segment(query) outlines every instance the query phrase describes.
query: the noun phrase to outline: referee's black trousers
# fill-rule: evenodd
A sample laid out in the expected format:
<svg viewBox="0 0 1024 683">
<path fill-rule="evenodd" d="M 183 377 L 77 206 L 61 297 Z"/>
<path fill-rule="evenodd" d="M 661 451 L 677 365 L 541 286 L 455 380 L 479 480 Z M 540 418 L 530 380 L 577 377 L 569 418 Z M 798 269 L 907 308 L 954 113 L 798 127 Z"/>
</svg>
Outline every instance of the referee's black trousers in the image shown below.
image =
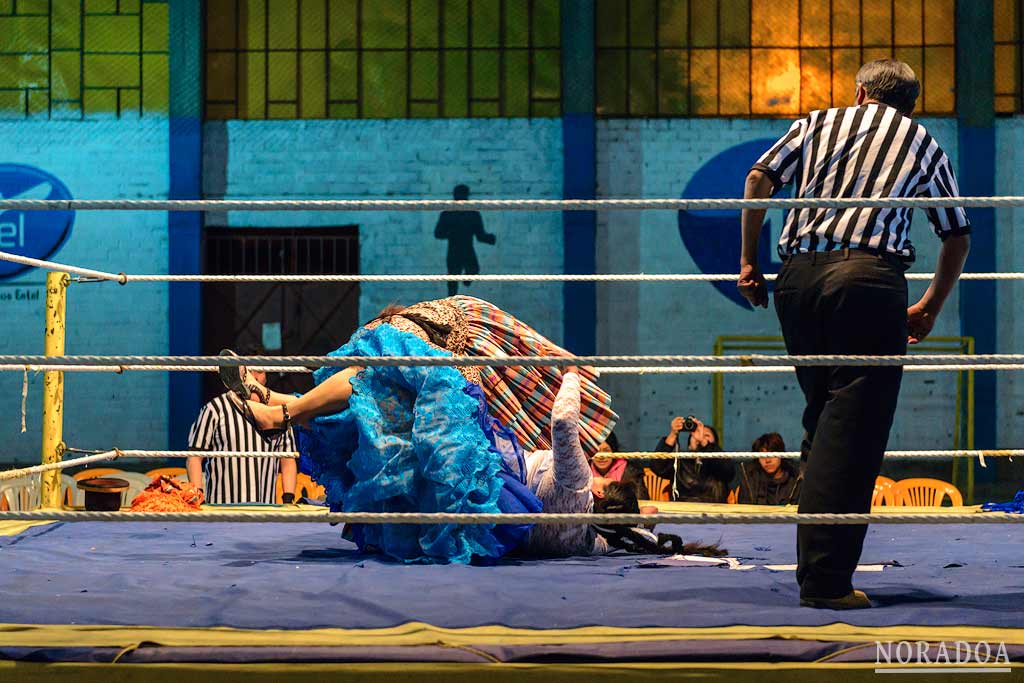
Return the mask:
<svg viewBox="0 0 1024 683">
<path fill-rule="evenodd" d="M 907 341 L 907 290 L 904 265 L 894 258 L 855 250 L 789 256 L 776 281 L 775 304 L 788 351 L 792 355 L 827 354 L 885 355 L 905 354 Z M 903 368 L 856 366 L 851 367 L 798 367 L 797 378 L 807 401 L 803 417 L 805 433 L 802 449 L 804 480 L 799 503 L 799 513 L 869 513 L 875 480 L 879 473 L 897 403 Z M 864 525 L 799 525 L 797 530 L 798 576 L 802 597 L 834 598 L 848 594 L 852 589 L 852 576 L 859 560 L 868 526 Z"/>
</svg>

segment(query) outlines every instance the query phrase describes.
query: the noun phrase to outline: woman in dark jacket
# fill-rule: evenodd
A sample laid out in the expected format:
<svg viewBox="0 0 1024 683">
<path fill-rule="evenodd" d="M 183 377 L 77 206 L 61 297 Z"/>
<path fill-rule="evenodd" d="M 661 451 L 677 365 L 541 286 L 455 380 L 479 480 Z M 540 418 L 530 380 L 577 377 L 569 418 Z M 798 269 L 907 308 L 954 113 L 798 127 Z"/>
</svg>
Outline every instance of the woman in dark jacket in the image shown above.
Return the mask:
<svg viewBox="0 0 1024 683">
<path fill-rule="evenodd" d="M 790 461 L 777 456 L 767 456 L 743 464 L 740 472 L 739 503 L 766 505 L 797 504 L 802 480 L 798 467 Z M 785 445 L 781 436 L 775 432 L 761 435 L 754 441 L 751 450 L 756 452 L 773 453 L 785 451 Z"/>
</svg>

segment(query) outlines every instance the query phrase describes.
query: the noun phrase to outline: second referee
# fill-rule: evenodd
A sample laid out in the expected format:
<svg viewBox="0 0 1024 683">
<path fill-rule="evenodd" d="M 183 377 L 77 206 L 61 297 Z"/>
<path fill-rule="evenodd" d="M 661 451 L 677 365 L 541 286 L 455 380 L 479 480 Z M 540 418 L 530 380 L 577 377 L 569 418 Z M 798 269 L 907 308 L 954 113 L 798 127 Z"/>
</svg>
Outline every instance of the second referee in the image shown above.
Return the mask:
<svg viewBox="0 0 1024 683">
<path fill-rule="evenodd" d="M 963 208 L 928 209 L 928 217 L 936 234 L 943 240 L 934 279 L 922 298 L 909 307 L 905 272 L 915 255 L 909 236 L 911 208 L 807 209 L 789 211 L 778 247 L 784 263 L 775 285 L 775 305 L 789 355 L 839 354 L 876 355 L 905 354 L 907 344 L 926 338 L 962 270 L 969 248 L 970 225 Z M 960 195 L 948 157 L 924 127 L 910 119 L 921 87 L 912 69 L 903 62 L 884 58 L 864 65 L 857 73 L 854 106 L 814 111 L 799 121 L 755 163 L 746 180 L 745 198 L 766 198 L 792 181 L 796 198 L 907 197 L 952 197 Z M 874 484 L 880 470 L 897 403 L 902 376 L 902 367 L 797 367 L 796 375 L 806 400 L 802 454 L 805 477 L 799 505 L 800 513 L 869 513 Z M 870 608 L 868 596 L 853 589 L 852 578 L 863 548 L 867 525 L 800 525 L 796 534 L 801 605 L 835 609 Z M 765 210 L 742 211 L 742 249 L 738 289 L 752 305 L 767 307 L 768 291 L 756 257 Z"/>
</svg>

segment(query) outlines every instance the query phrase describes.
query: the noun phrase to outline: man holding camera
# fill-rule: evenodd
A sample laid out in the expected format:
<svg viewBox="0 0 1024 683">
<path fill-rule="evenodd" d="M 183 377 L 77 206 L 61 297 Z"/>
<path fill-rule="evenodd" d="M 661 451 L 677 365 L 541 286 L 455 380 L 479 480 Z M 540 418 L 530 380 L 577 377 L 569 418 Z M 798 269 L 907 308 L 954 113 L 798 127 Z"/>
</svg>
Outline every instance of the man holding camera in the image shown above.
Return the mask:
<svg viewBox="0 0 1024 683">
<path fill-rule="evenodd" d="M 657 475 L 671 482 L 671 501 L 683 501 L 721 503 L 727 502 L 729 485 L 735 474 L 735 464 L 729 459 L 712 459 L 704 460 L 696 459 L 660 459 L 648 461 L 645 466 Z M 680 448 L 679 440 L 682 433 L 687 435 L 685 449 L 692 452 L 720 452 L 721 448 L 716 430 L 691 416 L 674 418 L 671 422 L 669 433 L 658 442 L 655 452 L 678 452 Z"/>
</svg>

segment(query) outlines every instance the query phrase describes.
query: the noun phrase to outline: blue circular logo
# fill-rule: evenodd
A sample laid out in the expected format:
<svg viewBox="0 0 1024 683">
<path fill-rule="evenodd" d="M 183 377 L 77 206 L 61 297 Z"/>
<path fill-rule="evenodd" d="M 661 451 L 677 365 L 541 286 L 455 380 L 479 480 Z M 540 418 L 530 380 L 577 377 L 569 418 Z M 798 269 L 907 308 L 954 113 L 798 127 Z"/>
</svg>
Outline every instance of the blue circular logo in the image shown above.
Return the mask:
<svg viewBox="0 0 1024 683">
<path fill-rule="evenodd" d="M 74 210 L 38 211 L 0 210 L 0 251 L 40 259 L 49 259 L 58 252 L 70 235 L 74 219 Z M 0 199 L 32 199 L 71 200 L 72 196 L 67 187 L 56 177 L 40 169 L 31 166 L 16 164 L 0 164 Z M 0 279 L 10 278 L 30 269 L 31 267 L 0 260 Z"/>
<path fill-rule="evenodd" d="M 682 241 L 702 273 L 734 273 L 738 271 L 741 251 L 740 219 L 741 212 L 737 210 L 691 211 L 678 211 L 678 224 Z M 682 199 L 723 198 L 735 198 L 742 196 L 746 175 L 759 157 L 777 141 L 769 138 L 749 141 L 729 148 L 710 159 L 693 174 L 682 195 Z M 774 262 L 775 245 L 771 237 L 771 218 L 766 217 L 759 243 L 759 264 L 764 273 L 776 273 L 779 265 Z M 749 310 L 753 307 L 739 294 L 734 282 L 713 282 L 713 286 L 734 303 Z"/>
</svg>

